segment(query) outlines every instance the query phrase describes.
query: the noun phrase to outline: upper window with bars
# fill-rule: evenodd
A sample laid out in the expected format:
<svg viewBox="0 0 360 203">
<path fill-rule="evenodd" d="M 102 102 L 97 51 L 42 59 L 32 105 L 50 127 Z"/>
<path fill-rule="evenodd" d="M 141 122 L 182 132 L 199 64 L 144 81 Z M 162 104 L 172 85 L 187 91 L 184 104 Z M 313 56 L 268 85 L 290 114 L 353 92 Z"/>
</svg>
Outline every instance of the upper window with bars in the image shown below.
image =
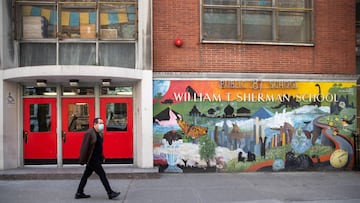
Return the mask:
<svg viewBox="0 0 360 203">
<path fill-rule="evenodd" d="M 137 6 L 138 0 L 14 0 L 15 16 L 14 20 L 16 38 L 19 42 L 20 62 L 20 66 L 59 65 L 95 65 L 112 66 L 130 68 L 135 68 L 135 45 L 137 37 Z"/>
<path fill-rule="evenodd" d="M 58 38 L 62 40 L 69 39 L 80 39 L 123 40 L 136 40 L 136 34 L 137 10 L 136 8 L 137 0 L 49 0 L 16 0 L 16 37 L 20 40 L 43 39 L 51 39 Z"/>
<path fill-rule="evenodd" d="M 259 43 L 312 44 L 313 42 L 313 0 L 202 0 L 201 8 L 202 12 L 201 33 L 201 38 L 202 42 L 209 42 L 254 43 Z"/>
</svg>

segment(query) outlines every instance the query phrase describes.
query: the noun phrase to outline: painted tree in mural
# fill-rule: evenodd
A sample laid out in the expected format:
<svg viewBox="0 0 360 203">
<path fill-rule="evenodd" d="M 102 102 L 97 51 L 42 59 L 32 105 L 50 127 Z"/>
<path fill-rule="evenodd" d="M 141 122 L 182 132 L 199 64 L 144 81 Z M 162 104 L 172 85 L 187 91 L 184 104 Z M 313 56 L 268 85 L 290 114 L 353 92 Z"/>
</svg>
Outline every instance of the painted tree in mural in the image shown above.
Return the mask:
<svg viewBox="0 0 360 203">
<path fill-rule="evenodd" d="M 163 93 L 158 92 L 154 97 L 156 102 L 161 102 L 161 99 L 163 95 L 161 94 Z"/>
<path fill-rule="evenodd" d="M 215 157 L 216 153 L 215 149 L 216 147 L 216 143 L 208 136 L 201 136 L 199 142 L 199 151 L 200 157 L 201 159 L 206 161 L 208 167 L 210 167 L 210 160 L 211 160 Z"/>
</svg>

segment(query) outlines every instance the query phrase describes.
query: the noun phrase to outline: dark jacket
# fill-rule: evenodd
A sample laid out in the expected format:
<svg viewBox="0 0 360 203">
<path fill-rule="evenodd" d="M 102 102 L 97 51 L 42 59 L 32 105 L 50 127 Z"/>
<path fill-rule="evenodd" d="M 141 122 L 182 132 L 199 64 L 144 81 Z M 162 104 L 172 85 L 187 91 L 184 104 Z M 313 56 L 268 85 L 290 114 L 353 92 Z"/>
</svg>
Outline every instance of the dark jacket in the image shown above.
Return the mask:
<svg viewBox="0 0 360 203">
<path fill-rule="evenodd" d="M 80 156 L 79 161 L 81 165 L 86 164 L 88 164 L 90 160 L 94 150 L 97 139 L 96 134 L 96 132 L 94 128 L 89 128 L 85 133 L 83 137 L 82 144 L 80 150 Z M 104 157 L 103 154 L 102 157 Z"/>
</svg>

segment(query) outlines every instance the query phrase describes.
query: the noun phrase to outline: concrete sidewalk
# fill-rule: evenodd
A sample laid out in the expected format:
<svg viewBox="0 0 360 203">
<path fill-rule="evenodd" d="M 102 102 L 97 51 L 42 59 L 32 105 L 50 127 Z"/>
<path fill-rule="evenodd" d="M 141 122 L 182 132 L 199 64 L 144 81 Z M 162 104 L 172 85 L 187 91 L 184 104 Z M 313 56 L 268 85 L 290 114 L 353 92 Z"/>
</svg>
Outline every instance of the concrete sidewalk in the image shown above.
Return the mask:
<svg viewBox="0 0 360 203">
<path fill-rule="evenodd" d="M 66 180 L 4 180 L 0 181 L 0 202 L 35 202 L 39 203 L 58 202 L 76 203 L 85 202 L 107 202 L 111 201 L 129 203 L 165 203 L 169 202 L 176 203 L 241 203 L 245 202 L 252 203 L 278 203 L 287 202 L 298 203 L 302 202 L 315 203 L 356 203 L 360 202 L 360 172 L 279 172 L 275 173 L 269 172 L 258 172 L 254 173 L 220 173 L 198 174 L 160 174 L 160 178 L 148 179 L 110 179 L 110 183 L 114 190 L 122 191 L 120 197 L 115 200 L 108 200 L 105 191 L 98 178 L 89 180 L 84 192 L 90 194 L 92 198 L 86 199 L 75 200 L 74 195 L 80 179 Z"/>
<path fill-rule="evenodd" d="M 54 180 L 63 179 L 80 179 L 85 168 L 85 166 L 77 165 L 65 165 L 61 168 L 57 168 L 56 166 L 52 165 L 41 165 L 37 166 L 26 166 L 22 168 L 11 169 L 5 170 L 0 170 L 0 180 L 46 180 L 50 179 Z M 138 168 L 131 165 L 114 165 L 104 164 L 103 166 L 109 178 L 118 179 L 134 179 L 159 178 L 160 176 L 159 171 L 157 167 L 151 168 Z"/>
</svg>

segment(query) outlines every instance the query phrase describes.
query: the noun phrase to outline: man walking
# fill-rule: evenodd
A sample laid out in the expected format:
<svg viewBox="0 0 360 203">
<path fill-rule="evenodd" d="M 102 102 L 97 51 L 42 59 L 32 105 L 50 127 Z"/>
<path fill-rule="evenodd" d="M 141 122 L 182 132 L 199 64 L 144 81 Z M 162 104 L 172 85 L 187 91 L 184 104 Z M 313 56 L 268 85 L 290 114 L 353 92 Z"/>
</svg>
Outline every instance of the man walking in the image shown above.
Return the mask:
<svg viewBox="0 0 360 203">
<path fill-rule="evenodd" d="M 108 198 L 111 199 L 115 198 L 120 195 L 120 192 L 114 192 L 111 188 L 105 172 L 102 166 L 104 160 L 103 149 L 103 139 L 102 132 L 104 128 L 104 121 L 100 118 L 94 118 L 94 126 L 86 131 L 84 135 L 80 151 L 80 164 L 82 165 L 87 164 L 78 187 L 77 192 L 75 195 L 75 199 L 90 198 L 90 195 L 84 194 L 84 188 L 87 182 L 87 180 L 91 175 L 94 171 L 99 177 L 108 195 Z"/>
</svg>

